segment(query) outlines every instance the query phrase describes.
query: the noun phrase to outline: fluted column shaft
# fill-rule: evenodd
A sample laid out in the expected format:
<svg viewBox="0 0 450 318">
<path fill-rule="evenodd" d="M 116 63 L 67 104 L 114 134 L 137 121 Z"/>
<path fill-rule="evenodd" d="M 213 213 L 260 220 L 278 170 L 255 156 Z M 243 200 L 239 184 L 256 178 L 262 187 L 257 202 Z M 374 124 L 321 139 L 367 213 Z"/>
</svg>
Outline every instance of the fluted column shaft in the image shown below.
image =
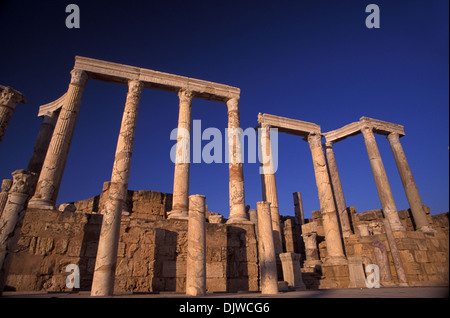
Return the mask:
<svg viewBox="0 0 450 318">
<path fill-rule="evenodd" d="M 366 126 L 361 129 L 362 131 L 369 158 L 377 189 L 384 215 L 389 221 L 393 230 L 396 231 L 403 231 L 405 230 L 400 220 L 395 202 L 388 179 L 375 138 L 372 127 Z"/>
<path fill-rule="evenodd" d="M 2 214 L 2 213 L 7 202 L 8 197 L 8 193 L 12 185 L 13 180 L 9 179 L 6 179 L 2 180 L 0 196 L 0 218 Z"/>
<path fill-rule="evenodd" d="M 87 74 L 83 71 L 76 69 L 71 71 L 72 78 L 66 95 L 64 103 L 61 109 L 59 117 L 55 127 L 39 178 L 34 196 L 29 203 L 29 207 L 49 209 L 54 209 L 68 155 L 78 115 L 81 102 L 81 96 L 88 78 Z"/>
<path fill-rule="evenodd" d="M 179 91 L 179 113 L 176 150 L 176 160 L 174 174 L 173 197 L 172 210 L 168 214 L 168 218 L 188 219 L 189 185 L 190 157 L 190 145 L 191 123 L 191 113 L 193 94 L 189 91 L 183 89 Z"/>
<path fill-rule="evenodd" d="M 262 294 L 277 294 L 278 292 L 276 256 L 273 236 L 270 208 L 270 203 L 263 201 L 261 202 L 257 202 L 258 230 L 259 235 L 258 242 L 258 250 L 260 269 L 260 286 Z"/>
<path fill-rule="evenodd" d="M 142 91 L 143 84 L 136 80 L 129 80 L 129 87 L 119 135 L 117 145 L 110 186 L 103 216 L 102 224 L 91 291 L 91 296 L 111 296 L 113 292 L 115 273 L 120 230 L 120 224 L 124 203 L 127 197 L 128 186 L 135 135 L 140 96 Z"/>
<path fill-rule="evenodd" d="M 339 223 L 335 205 L 331 186 L 321 142 L 321 134 L 309 134 L 307 139 L 311 150 L 320 204 L 325 235 L 327 253 L 326 264 L 335 265 L 346 264 L 341 236 L 340 234 Z"/>
<path fill-rule="evenodd" d="M 11 88 L 0 85 L 0 144 L 2 140 L 10 120 L 15 110 L 16 105 L 21 102 L 26 103 L 24 96 L 19 92 Z"/>
<path fill-rule="evenodd" d="M 206 294 L 206 234 L 205 211 L 205 196 L 201 195 L 191 195 L 189 198 L 189 208 L 188 231 L 188 241 L 186 271 L 186 295 L 191 296 L 202 296 Z"/>
<path fill-rule="evenodd" d="M 420 195 L 411 171 L 402 146 L 399 140 L 399 135 L 396 133 L 391 133 L 386 137 L 389 141 L 403 185 L 410 207 L 417 230 L 418 229 L 424 232 L 434 232 L 430 225 L 427 218 Z"/>
<path fill-rule="evenodd" d="M 245 205 L 243 166 L 241 140 L 240 138 L 241 134 L 239 112 L 239 100 L 235 98 L 232 98 L 227 101 L 228 117 L 228 136 L 229 158 L 229 188 L 230 210 L 230 214 L 227 223 L 240 222 L 249 220 L 248 214 L 246 212 Z"/>
<path fill-rule="evenodd" d="M 35 172 L 38 176 L 40 174 L 45 158 L 52 136 L 56 121 L 59 115 L 59 111 L 53 112 L 50 116 L 44 115 L 43 119 L 38 136 L 35 143 L 32 156 L 29 161 L 27 169 L 29 171 Z"/>
<path fill-rule="evenodd" d="M 326 160 L 330 176 L 332 188 L 335 200 L 337 210 L 341 226 L 342 232 L 344 237 L 348 237 L 352 233 L 350 224 L 350 220 L 347 212 L 347 208 L 340 178 L 335 158 L 334 152 L 332 147 L 332 143 L 328 142 L 324 144 Z"/>
<path fill-rule="evenodd" d="M 263 161 L 261 165 L 263 177 L 262 176 L 263 187 L 262 185 L 263 193 L 263 200 L 269 202 L 270 202 L 270 207 L 272 226 L 276 254 L 279 254 L 283 252 L 282 246 L 282 242 L 280 220 L 277 191 L 272 149 L 270 135 L 270 127 L 263 124 L 261 128 L 261 149 Z"/>
</svg>

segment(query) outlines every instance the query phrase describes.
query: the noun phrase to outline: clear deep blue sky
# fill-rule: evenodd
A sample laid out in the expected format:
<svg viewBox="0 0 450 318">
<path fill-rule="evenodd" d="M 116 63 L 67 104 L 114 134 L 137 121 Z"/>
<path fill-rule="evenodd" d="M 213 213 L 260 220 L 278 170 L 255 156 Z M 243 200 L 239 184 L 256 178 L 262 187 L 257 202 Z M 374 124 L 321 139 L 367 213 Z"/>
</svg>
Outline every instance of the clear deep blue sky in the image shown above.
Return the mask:
<svg viewBox="0 0 450 318">
<path fill-rule="evenodd" d="M 28 103 L 18 105 L 0 147 L 0 178 L 10 178 L 11 171 L 26 168 L 41 122 L 37 117 L 38 107 L 59 98 L 67 89 L 76 54 L 230 85 L 241 88 L 240 115 L 243 129 L 256 126 L 258 112 L 266 113 L 318 123 L 324 132 L 336 129 L 365 116 L 405 125 L 406 135 L 401 141 L 424 203 L 431 207 L 432 213 L 449 211 L 449 4 L 448 0 L 342 1 L 84 1 L 0 1 L 0 29 L 2 34 L 0 84 L 13 87 L 25 95 Z M 81 108 L 57 203 L 85 199 L 100 194 L 103 182 L 110 179 L 116 144 L 127 90 L 126 86 L 89 80 L 83 95 Z M 174 164 L 170 161 L 169 152 L 174 143 L 168 138 L 178 119 L 178 96 L 172 93 L 145 89 L 141 100 L 129 188 L 172 192 Z M 276 175 L 281 215 L 294 214 L 292 192 L 302 191 L 306 217 L 320 208 L 310 151 L 307 143 L 298 137 L 279 133 L 279 167 Z M 359 212 L 381 208 L 362 135 L 358 135 L 336 144 L 334 148 L 347 205 L 357 207 Z M 228 164 L 191 164 L 190 194 L 206 194 L 209 210 L 228 215 Z M 194 99 L 191 119 L 201 119 L 203 128 L 216 127 L 223 131 L 227 124 L 226 106 L 220 103 Z M 395 198 L 398 210 L 409 207 L 388 141 L 382 136 L 377 136 L 377 141 Z M 261 199 L 261 183 L 257 164 L 245 163 L 244 168 L 246 203 L 254 208 Z M 371 3 L 379 4 L 381 12 L 381 29 L 367 29 L 365 7 Z M 71 3 L 79 4 L 81 14 L 81 29 L 67 29 L 65 7 Z"/>
</svg>

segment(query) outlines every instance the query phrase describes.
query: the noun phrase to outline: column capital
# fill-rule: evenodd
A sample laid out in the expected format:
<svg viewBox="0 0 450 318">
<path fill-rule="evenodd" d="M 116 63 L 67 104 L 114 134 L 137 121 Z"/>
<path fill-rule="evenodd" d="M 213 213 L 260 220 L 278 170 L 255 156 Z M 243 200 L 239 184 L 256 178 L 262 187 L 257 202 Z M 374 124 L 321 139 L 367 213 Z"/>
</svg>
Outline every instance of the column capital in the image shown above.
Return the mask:
<svg viewBox="0 0 450 318">
<path fill-rule="evenodd" d="M 311 132 L 313 133 L 309 133 L 307 137 L 305 138 L 308 142 L 310 145 L 310 147 L 320 147 L 322 146 L 321 142 L 322 136 L 321 134 L 316 132 Z"/>
<path fill-rule="evenodd" d="M 11 193 L 21 193 L 29 195 L 32 191 L 35 186 L 36 177 L 36 173 L 21 169 L 17 170 L 12 173 L 13 181 L 10 190 Z"/>
<path fill-rule="evenodd" d="M 26 103 L 26 101 L 24 95 L 18 91 L 15 90 L 10 87 L 8 87 L 0 85 L 0 106 L 5 106 L 14 110 L 15 106 L 19 103 Z"/>
<path fill-rule="evenodd" d="M 12 185 L 13 181 L 12 179 L 3 179 L 1 185 L 1 192 L 8 192 L 10 189 Z"/>
<path fill-rule="evenodd" d="M 364 136 L 369 133 L 372 133 L 373 135 L 373 126 L 367 124 L 363 124 L 361 127 L 361 131 Z"/>
<path fill-rule="evenodd" d="M 190 90 L 182 88 L 182 89 L 179 90 L 178 94 L 180 101 L 180 103 L 191 103 L 193 98 L 193 94 Z"/>
<path fill-rule="evenodd" d="M 325 149 L 329 148 L 327 149 L 333 149 L 333 147 L 334 143 L 329 141 L 328 141 L 323 144 L 323 148 Z"/>
<path fill-rule="evenodd" d="M 400 137 L 398 133 L 394 132 L 389 133 L 386 137 L 390 143 L 398 143 L 399 141 L 399 137 Z"/>
<path fill-rule="evenodd" d="M 70 84 L 72 84 L 83 87 L 86 85 L 88 78 L 88 76 L 86 72 L 82 70 L 77 69 L 73 69 L 70 73 L 71 73 L 71 79 Z"/>
<path fill-rule="evenodd" d="M 230 98 L 226 103 L 228 111 L 229 112 L 238 112 L 239 110 L 239 99 L 235 98 Z"/>
</svg>

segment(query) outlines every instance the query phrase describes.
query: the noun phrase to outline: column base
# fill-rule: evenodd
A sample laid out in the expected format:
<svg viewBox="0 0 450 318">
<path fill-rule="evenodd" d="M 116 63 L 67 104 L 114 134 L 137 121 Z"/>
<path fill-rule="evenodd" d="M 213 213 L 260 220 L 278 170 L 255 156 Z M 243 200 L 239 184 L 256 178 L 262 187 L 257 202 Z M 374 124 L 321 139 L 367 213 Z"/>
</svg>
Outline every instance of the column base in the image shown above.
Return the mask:
<svg viewBox="0 0 450 318">
<path fill-rule="evenodd" d="M 345 257 L 331 257 L 329 258 L 327 257 L 324 263 L 325 266 L 329 266 L 344 265 L 348 265 L 348 262 Z"/>
<path fill-rule="evenodd" d="M 437 231 L 430 226 L 429 225 L 427 226 L 423 226 L 420 228 L 418 229 L 422 232 L 428 234 L 432 234 L 434 235 Z"/>
<path fill-rule="evenodd" d="M 189 215 L 188 211 L 178 210 L 174 210 L 167 212 L 167 219 L 175 219 L 184 220 L 188 220 L 189 216 Z"/>
<path fill-rule="evenodd" d="M 54 202 L 50 200 L 35 198 L 33 198 L 29 200 L 27 207 L 30 208 L 40 209 L 51 210 L 56 210 L 55 202 Z"/>
<path fill-rule="evenodd" d="M 243 224 L 255 224 L 247 218 L 243 217 L 238 217 L 234 216 L 236 217 L 230 217 L 226 222 L 226 224 L 234 224 L 238 223 Z"/>
</svg>

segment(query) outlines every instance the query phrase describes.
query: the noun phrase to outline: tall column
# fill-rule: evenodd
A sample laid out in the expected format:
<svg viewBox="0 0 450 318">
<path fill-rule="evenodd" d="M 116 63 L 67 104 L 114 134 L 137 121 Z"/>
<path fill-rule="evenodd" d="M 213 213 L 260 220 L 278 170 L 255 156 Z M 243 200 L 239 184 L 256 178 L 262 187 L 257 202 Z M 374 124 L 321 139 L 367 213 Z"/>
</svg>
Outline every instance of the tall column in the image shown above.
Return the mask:
<svg viewBox="0 0 450 318">
<path fill-rule="evenodd" d="M 341 226 L 342 232 L 344 237 L 347 237 L 352 234 L 349 217 L 347 212 L 347 208 L 344 195 L 342 186 L 336 162 L 334 153 L 331 141 L 324 144 L 326 160 L 331 180 L 332 188 L 335 200 L 337 210 Z"/>
<path fill-rule="evenodd" d="M 301 225 L 300 226 L 304 224 L 304 212 L 303 208 L 302 197 L 300 192 L 294 192 L 293 194 L 294 204 L 295 216 L 297 224 Z"/>
<path fill-rule="evenodd" d="M 403 185 L 411 210 L 416 228 L 424 232 L 434 232 L 428 221 L 419 192 L 408 163 L 402 146 L 399 140 L 399 135 L 396 133 L 391 133 L 386 137 L 389 141 Z"/>
<path fill-rule="evenodd" d="M 249 218 L 245 208 L 244 182 L 243 173 L 243 166 L 241 142 L 240 135 L 241 137 L 241 132 L 239 114 L 239 100 L 236 98 L 232 98 L 227 101 L 228 117 L 228 132 L 229 166 L 229 188 L 230 214 L 227 223 L 236 223 L 249 221 Z"/>
<path fill-rule="evenodd" d="M 263 201 L 261 202 L 257 202 L 258 230 L 259 235 L 258 244 L 258 250 L 260 269 L 260 285 L 262 294 L 278 294 L 277 271 L 276 258 L 273 235 L 272 228 L 272 223 L 270 220 L 271 215 L 270 212 L 270 203 Z"/>
<path fill-rule="evenodd" d="M 391 226 L 394 231 L 404 231 L 405 229 L 401 223 L 391 189 L 376 141 L 373 131 L 373 128 L 369 126 L 365 126 L 360 130 L 362 131 L 369 158 L 377 189 L 379 197 L 385 217 L 389 220 Z"/>
<path fill-rule="evenodd" d="M 383 221 L 385 232 L 393 261 L 399 283 L 399 286 L 405 287 L 408 286 L 408 282 L 401 258 L 391 226 L 390 221 L 385 218 Z"/>
<path fill-rule="evenodd" d="M 308 135 L 307 139 L 311 150 L 320 204 L 325 235 L 327 254 L 326 263 L 330 265 L 343 265 L 347 264 L 344 254 L 342 240 L 340 234 L 339 223 L 337 215 L 331 186 L 321 142 L 321 135 L 318 133 L 313 133 Z"/>
<path fill-rule="evenodd" d="M 190 151 L 191 119 L 191 109 L 193 96 L 192 92 L 183 89 L 178 92 L 179 100 L 179 113 L 176 150 L 176 160 L 174 174 L 173 196 L 172 211 L 168 212 L 168 218 L 184 219 L 188 219 L 189 185 Z"/>
<path fill-rule="evenodd" d="M 2 214 L 2 213 L 7 202 L 9 191 L 12 185 L 12 181 L 14 180 L 9 179 L 6 179 L 2 180 L 0 196 L 0 218 Z"/>
<path fill-rule="evenodd" d="M 189 208 L 188 231 L 188 242 L 186 271 L 186 295 L 191 296 L 202 296 L 206 294 L 206 239 L 205 206 L 205 195 L 191 195 L 189 198 Z"/>
<path fill-rule="evenodd" d="M 23 94 L 11 88 L 0 85 L 0 144 L 8 125 L 11 118 L 14 112 L 16 105 L 21 102 L 26 104 L 26 101 Z"/>
<path fill-rule="evenodd" d="M 277 190 L 276 183 L 272 150 L 270 136 L 270 127 L 262 123 L 261 128 L 261 149 L 263 161 L 261 165 L 263 185 L 263 200 L 270 202 L 270 207 L 272 226 L 276 254 L 283 253 L 279 210 Z"/>
<path fill-rule="evenodd" d="M 9 270 L 12 254 L 16 247 L 20 232 L 20 229 L 17 228 L 24 216 L 27 201 L 34 187 L 36 179 L 35 173 L 24 170 L 17 170 L 12 173 L 13 181 L 11 188 L 9 192 L 8 200 L 0 219 L 0 296 L 3 289 Z"/>
<path fill-rule="evenodd" d="M 143 86 L 142 82 L 135 80 L 129 80 L 129 87 L 116 150 L 110 186 L 108 193 L 108 198 L 105 204 L 96 260 L 91 291 L 91 296 L 109 296 L 113 294 L 114 282 L 120 231 L 120 224 L 124 203 L 126 201 L 131 164 L 135 135 L 139 102 Z"/>
<path fill-rule="evenodd" d="M 42 168 L 34 195 L 30 201 L 28 207 L 48 209 L 54 209 L 70 147 L 78 115 L 81 102 L 81 97 L 88 78 L 87 74 L 83 70 L 73 69 L 71 72 L 71 81 L 57 122 L 52 137 Z"/>
<path fill-rule="evenodd" d="M 39 175 L 43 165 L 48 148 L 50 143 L 57 118 L 59 114 L 59 111 L 54 111 L 50 116 L 44 115 L 40 130 L 33 149 L 33 154 L 29 161 L 28 165 L 27 170 L 34 172 Z"/>
</svg>

